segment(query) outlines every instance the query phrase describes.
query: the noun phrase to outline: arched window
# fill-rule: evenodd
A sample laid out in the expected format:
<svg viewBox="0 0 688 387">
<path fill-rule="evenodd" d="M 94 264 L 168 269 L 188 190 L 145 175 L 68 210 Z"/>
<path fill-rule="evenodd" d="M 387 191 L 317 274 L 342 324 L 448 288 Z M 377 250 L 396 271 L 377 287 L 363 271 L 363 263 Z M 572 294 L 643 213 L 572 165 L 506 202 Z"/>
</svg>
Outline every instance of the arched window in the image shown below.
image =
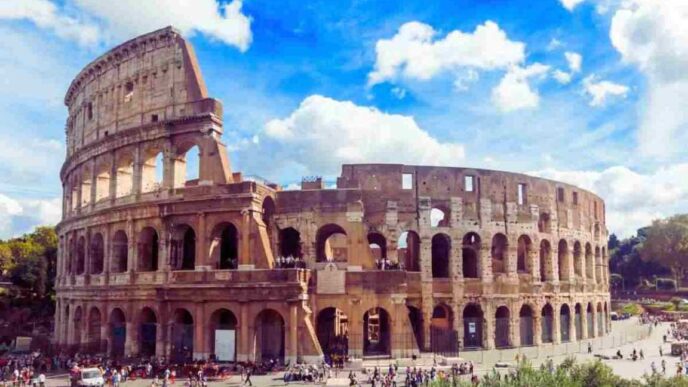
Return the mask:
<svg viewBox="0 0 688 387">
<path fill-rule="evenodd" d="M 87 206 L 92 203 L 91 190 L 92 180 L 91 175 L 92 177 L 92 171 L 90 167 L 83 167 L 81 174 L 81 202 L 80 204 L 82 208 Z"/>
<path fill-rule="evenodd" d="M 185 180 L 187 184 L 192 183 L 197 183 L 199 178 L 200 164 L 200 149 L 196 144 L 186 152 L 185 157 Z"/>
<path fill-rule="evenodd" d="M 387 253 L 386 238 L 382 234 L 375 232 L 369 233 L 367 237 L 369 248 L 374 260 L 378 262 L 387 258 Z"/>
<path fill-rule="evenodd" d="M 542 343 L 549 343 L 553 342 L 553 310 L 552 306 L 548 303 L 543 307 L 541 317 L 542 339 Z"/>
<path fill-rule="evenodd" d="M 510 312 L 507 306 L 501 306 L 497 308 L 495 315 L 495 346 L 498 348 L 505 348 L 510 346 L 509 332 L 510 330 Z"/>
<path fill-rule="evenodd" d="M 471 303 L 465 307 L 463 312 L 464 334 L 464 348 L 480 348 L 483 344 L 483 312 L 479 304 Z"/>
<path fill-rule="evenodd" d="M 565 239 L 560 239 L 558 246 L 558 276 L 561 281 L 566 281 L 570 280 L 569 271 L 569 258 L 568 245 Z"/>
<path fill-rule="evenodd" d="M 104 248 L 104 244 L 103 237 L 101 233 L 95 233 L 91 239 L 91 266 L 89 270 L 91 274 L 100 274 L 103 272 Z"/>
<path fill-rule="evenodd" d="M 256 351 L 256 361 L 266 362 L 270 360 L 279 362 L 283 362 L 285 353 L 285 323 L 283 318 L 277 311 L 270 309 L 265 309 L 258 314 L 255 321 L 255 337 L 254 339 Z"/>
<path fill-rule="evenodd" d="M 110 332 L 109 336 L 110 340 L 110 355 L 115 358 L 124 356 L 126 337 L 126 319 L 122 310 L 118 308 L 114 308 L 110 314 L 109 325 Z"/>
<path fill-rule="evenodd" d="M 96 165 L 96 194 L 95 201 L 97 202 L 109 198 L 110 190 L 110 179 L 111 181 L 109 160 L 99 160 Z"/>
<path fill-rule="evenodd" d="M 576 276 L 580 278 L 584 276 L 584 263 L 582 257 L 582 251 L 580 242 L 577 240 L 574 244 L 573 256 L 574 262 L 574 271 Z"/>
<path fill-rule="evenodd" d="M 440 233 L 432 237 L 432 246 L 431 250 L 432 254 L 432 274 L 433 278 L 449 278 L 449 269 L 451 246 L 451 240 L 448 235 Z"/>
<path fill-rule="evenodd" d="M 85 239 L 82 235 L 78 240 L 77 245 L 77 258 L 76 275 L 80 275 L 85 273 L 85 250 L 86 248 L 85 243 Z"/>
<path fill-rule="evenodd" d="M 531 264 L 529 260 L 530 256 L 530 253 L 532 249 L 532 245 L 531 241 L 529 237 L 525 235 L 521 235 L 518 239 L 517 256 L 517 271 L 520 273 L 526 273 L 530 272 L 529 267 L 530 269 Z"/>
<path fill-rule="evenodd" d="M 346 232 L 343 228 L 335 224 L 329 224 L 320 228 L 316 235 L 316 258 L 317 262 L 329 262 L 333 261 L 340 262 L 346 262 L 348 259 L 348 241 Z"/>
<path fill-rule="evenodd" d="M 398 251 L 398 255 L 399 261 L 404 263 L 405 270 L 415 272 L 420 271 L 420 263 L 419 259 L 420 249 L 420 239 L 417 233 L 413 231 L 405 231 L 399 236 Z"/>
<path fill-rule="evenodd" d="M 364 356 L 389 356 L 391 348 L 390 343 L 391 334 L 390 329 L 390 320 L 389 313 L 383 308 L 376 307 L 367 311 L 364 315 L 364 345 L 363 352 Z"/>
<path fill-rule="evenodd" d="M 142 192 L 154 192 L 160 190 L 162 186 L 164 171 L 164 154 L 161 148 L 151 148 L 144 152 L 144 159 L 142 167 L 142 185 L 141 183 Z"/>
<path fill-rule="evenodd" d="M 595 266 L 595 271 L 596 283 L 602 283 L 602 262 L 601 251 L 599 246 L 595 246 L 595 261 L 594 259 Z"/>
<path fill-rule="evenodd" d="M 533 309 L 529 305 L 525 304 L 520 308 L 519 316 L 520 342 L 521 346 L 530 346 L 534 344 L 534 337 L 533 314 Z"/>
<path fill-rule="evenodd" d="M 542 240 L 540 246 L 540 276 L 542 281 L 551 281 L 553 273 L 552 272 L 552 260 L 551 247 L 549 241 L 545 240 Z"/>
<path fill-rule="evenodd" d="M 139 332 L 140 354 L 143 356 L 155 356 L 156 353 L 158 324 L 157 318 L 155 313 L 150 307 L 144 307 L 140 313 L 139 322 Z"/>
<path fill-rule="evenodd" d="M 592 279 L 594 276 L 594 265 L 592 249 L 592 248 L 589 242 L 585 246 L 585 254 L 586 270 L 586 274 L 588 279 Z"/>
<path fill-rule="evenodd" d="M 541 233 L 550 233 L 551 231 L 551 219 L 549 214 L 547 213 L 540 213 L 538 223 L 538 231 Z"/>
<path fill-rule="evenodd" d="M 159 242 L 158 235 L 155 229 L 151 227 L 145 227 L 139 235 L 138 250 L 139 254 L 138 265 L 138 270 L 143 271 L 157 271 L 159 262 Z"/>
<path fill-rule="evenodd" d="M 479 255 L 481 244 L 480 238 L 478 234 L 472 232 L 465 235 L 462 242 L 462 265 L 464 278 L 479 278 Z"/>
<path fill-rule="evenodd" d="M 194 320 L 190 312 L 185 309 L 176 309 L 173 316 L 171 339 L 172 343 L 171 360 L 175 362 L 186 363 L 192 360 L 194 348 Z"/>
<path fill-rule="evenodd" d="M 211 258 L 216 264 L 219 269 L 238 269 L 238 232 L 236 227 L 232 223 L 224 222 L 216 225 L 212 232 L 211 253 L 210 252 Z"/>
<path fill-rule="evenodd" d="M 116 179 L 116 197 L 123 197 L 132 194 L 133 190 L 133 166 L 134 162 L 133 155 L 128 152 L 124 152 L 117 155 L 116 160 L 116 168 L 117 172 Z"/>
<path fill-rule="evenodd" d="M 116 273 L 126 272 L 128 268 L 128 239 L 126 234 L 123 230 L 119 230 L 113 235 L 112 251 L 112 255 L 111 270 Z"/>
<path fill-rule="evenodd" d="M 562 304 L 560 311 L 560 332 L 561 342 L 570 342 L 570 329 L 571 325 L 570 312 L 569 306 L 566 304 Z"/>
<path fill-rule="evenodd" d="M 281 257 L 285 257 L 302 258 L 302 245 L 300 233 L 295 228 L 289 227 L 279 231 L 279 249 Z"/>
<path fill-rule="evenodd" d="M 508 242 L 507 238 L 504 234 L 498 233 L 492 237 L 491 253 L 493 272 L 496 273 L 502 273 L 506 272 L 506 259 L 508 246 Z"/>
<path fill-rule="evenodd" d="M 195 270 L 195 260 L 196 236 L 193 228 L 185 224 L 174 226 L 173 239 L 171 245 L 171 265 L 174 270 Z"/>
</svg>

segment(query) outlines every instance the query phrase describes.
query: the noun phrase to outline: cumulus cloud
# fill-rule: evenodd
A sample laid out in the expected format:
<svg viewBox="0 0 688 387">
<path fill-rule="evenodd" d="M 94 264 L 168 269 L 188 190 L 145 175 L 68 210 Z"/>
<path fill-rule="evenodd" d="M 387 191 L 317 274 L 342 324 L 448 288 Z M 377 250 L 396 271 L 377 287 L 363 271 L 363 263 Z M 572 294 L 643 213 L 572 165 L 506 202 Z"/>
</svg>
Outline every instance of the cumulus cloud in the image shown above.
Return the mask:
<svg viewBox="0 0 688 387">
<path fill-rule="evenodd" d="M 271 120 L 264 127 L 262 144 L 269 145 L 273 142 L 275 161 L 286 160 L 299 166 L 299 170 L 307 174 L 333 175 L 338 173 L 341 163 L 377 163 L 381 162 L 438 165 L 454 165 L 464 160 L 464 148 L 462 144 L 440 141 L 418 126 L 413 117 L 386 113 L 372 107 L 359 106 L 349 101 L 341 101 L 318 95 L 312 95 L 303 100 L 298 108 L 285 118 Z"/>
<path fill-rule="evenodd" d="M 552 76 L 553 74 L 554 79 L 561 84 L 566 84 L 570 83 L 572 78 L 571 74 L 557 69 L 558 70 L 554 70 Z"/>
<path fill-rule="evenodd" d="M 688 99 L 688 31 L 685 22 L 688 18 L 688 2 L 681 0 L 630 0 L 623 3 L 613 14 L 610 30 L 610 38 L 613 45 L 622 56 L 623 60 L 636 66 L 647 76 L 647 88 L 638 136 L 640 150 L 645 156 L 667 158 L 684 150 L 682 144 L 688 141 L 688 115 L 683 102 Z"/>
<path fill-rule="evenodd" d="M 31 231 L 34 227 L 42 225 L 54 225 L 59 222 L 61 215 L 61 198 L 47 199 L 16 199 L 0 193 L 0 239 L 4 239 L 22 234 Z"/>
<path fill-rule="evenodd" d="M 560 2 L 564 8 L 565 8 L 570 11 L 573 11 L 575 7 L 584 1 L 585 0 L 560 0 Z"/>
<path fill-rule="evenodd" d="M 622 236 L 628 236 L 634 234 L 637 229 L 647 225 L 654 219 L 671 215 L 685 210 L 688 205 L 688 181 L 684 177 L 688 172 L 688 162 L 660 168 L 652 172 L 643 174 L 632 170 L 624 166 L 615 166 L 599 171 L 561 171 L 553 169 L 531 172 L 535 175 L 569 183 L 594 192 L 604 198 L 607 212 L 607 225 L 610 231 Z"/>
<path fill-rule="evenodd" d="M 615 83 L 607 80 L 597 81 L 595 75 L 590 75 L 583 80 L 584 93 L 590 97 L 589 105 L 593 107 L 600 107 L 605 105 L 611 97 L 618 97 L 625 98 L 629 90 L 627 86 Z"/>
<path fill-rule="evenodd" d="M 451 31 L 444 38 L 436 39 L 437 33 L 432 26 L 420 22 L 414 21 L 403 24 L 391 39 L 378 40 L 376 44 L 376 59 L 374 70 L 368 74 L 369 86 L 388 81 L 393 81 L 401 77 L 422 80 L 427 80 L 443 72 L 455 72 L 467 68 L 485 70 L 506 69 L 525 60 L 525 43 L 510 40 L 505 32 L 495 22 L 487 21 L 472 32 Z"/>
<path fill-rule="evenodd" d="M 532 89 L 529 83 L 529 78 L 541 78 L 545 76 L 549 70 L 549 66 L 538 63 L 536 63 L 525 68 L 516 66 L 512 67 L 504 76 L 498 85 L 492 91 L 492 102 L 503 112 L 509 112 L 522 109 L 534 108 L 539 105 L 539 95 L 536 91 Z"/>
<path fill-rule="evenodd" d="M 133 0 L 104 1 L 96 0 L 74 0 L 74 7 L 58 7 L 57 2 L 50 0 L 6 0 L 0 3 L 0 19 L 18 19 L 29 20 L 41 28 L 49 29 L 63 38 L 75 40 L 82 45 L 90 45 L 104 41 L 119 41 L 172 24 L 187 36 L 198 32 L 229 45 L 235 46 L 242 52 L 247 50 L 252 40 L 251 19 L 242 12 L 243 0 L 234 0 L 228 3 L 219 3 L 215 0 L 149 0 L 145 1 Z"/>
<path fill-rule="evenodd" d="M 582 55 L 578 53 L 574 52 L 570 52 L 568 51 L 564 53 L 566 59 L 569 67 L 569 69 L 572 73 L 576 73 L 581 71 L 582 65 Z"/>
</svg>

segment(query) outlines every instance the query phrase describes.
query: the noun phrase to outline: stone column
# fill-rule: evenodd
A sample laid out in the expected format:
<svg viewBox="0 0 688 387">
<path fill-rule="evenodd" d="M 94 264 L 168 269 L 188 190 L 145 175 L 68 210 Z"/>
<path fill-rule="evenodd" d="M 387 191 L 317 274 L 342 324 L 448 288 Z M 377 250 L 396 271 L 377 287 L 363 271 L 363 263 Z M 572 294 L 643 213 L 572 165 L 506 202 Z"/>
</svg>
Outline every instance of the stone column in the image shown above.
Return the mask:
<svg viewBox="0 0 688 387">
<path fill-rule="evenodd" d="M 527 258 L 530 263 L 531 274 L 534 282 L 541 282 L 540 273 L 540 258 L 539 251 L 535 248 L 531 248 L 527 254 Z"/>
<path fill-rule="evenodd" d="M 534 337 L 533 338 L 533 342 L 535 346 L 540 346 L 542 343 L 542 317 L 539 310 L 535 309 L 533 315 L 533 323 L 534 327 L 533 332 Z"/>
<path fill-rule="evenodd" d="M 485 349 L 495 349 L 495 317 L 493 307 L 489 304 L 485 304 L 483 311 L 483 318 L 484 322 L 483 329 L 483 345 Z"/>
<path fill-rule="evenodd" d="M 138 351 L 137 332 L 136 325 L 133 321 L 133 315 L 130 307 L 127 314 L 127 320 L 125 324 L 126 328 L 125 349 L 124 348 L 125 356 L 129 356 L 136 355 Z"/>
<path fill-rule="evenodd" d="M 287 355 L 285 360 L 293 364 L 297 361 L 298 355 L 298 303 L 293 303 L 289 305 L 289 309 L 288 340 L 288 344 L 286 354 Z"/>
<path fill-rule="evenodd" d="M 586 306 L 585 304 L 581 304 L 581 335 L 580 340 L 584 340 L 589 338 L 588 331 L 588 322 Z"/>
<path fill-rule="evenodd" d="M 558 245 L 551 245 L 550 255 L 549 260 L 550 258 L 550 264 L 548 265 L 549 269 L 549 275 L 552 280 L 551 283 L 558 284 L 560 280 L 559 275 Z"/>
<path fill-rule="evenodd" d="M 115 151 L 110 151 L 110 158 L 111 162 L 110 167 L 109 195 L 109 198 L 112 204 L 115 200 L 117 195 L 117 171 L 116 156 Z"/>
<path fill-rule="evenodd" d="M 208 242 L 206 224 L 206 217 L 204 212 L 197 213 L 198 223 L 196 250 L 196 259 L 195 266 L 196 270 L 211 270 L 212 268 L 208 263 L 208 254 L 209 256 Z"/>
<path fill-rule="evenodd" d="M 94 157 L 90 162 L 91 166 L 91 173 L 90 180 L 91 178 L 90 197 L 91 197 L 90 202 L 90 208 L 92 209 L 94 208 L 97 197 L 97 178 L 96 161 Z"/>
<path fill-rule="evenodd" d="M 240 305 L 240 316 L 239 329 L 238 336 L 239 336 L 237 352 L 237 361 L 248 361 L 250 357 L 250 353 L 251 351 L 250 347 L 249 326 L 249 317 L 248 304 L 243 301 Z"/>
<path fill-rule="evenodd" d="M 478 256 L 480 272 L 479 275 L 483 283 L 489 283 L 493 281 L 492 265 L 491 252 L 491 247 L 490 242 L 483 242 L 478 253 Z"/>
<path fill-rule="evenodd" d="M 510 306 L 509 331 L 510 346 L 514 347 L 519 346 L 521 341 L 520 332 L 520 311 L 518 307 L 518 303 L 513 303 Z"/>
<path fill-rule="evenodd" d="M 576 327 L 576 323 L 575 304 L 574 302 L 573 307 L 569 306 L 570 313 L 569 320 L 569 334 L 570 340 L 571 342 L 575 342 L 579 340 L 577 336 Z"/>
<path fill-rule="evenodd" d="M 553 343 L 555 344 L 559 344 L 562 342 L 561 337 L 561 321 L 560 306 L 558 307 L 553 307 L 553 322 L 552 326 L 553 334 Z"/>
<path fill-rule="evenodd" d="M 126 225 L 126 230 L 128 241 L 128 253 L 127 272 L 135 272 L 138 268 L 137 264 L 138 258 L 138 235 L 136 235 L 135 230 L 134 222 L 132 219 L 128 219 Z"/>
<path fill-rule="evenodd" d="M 507 250 L 507 261 L 506 259 L 507 268 L 506 266 L 507 277 L 511 279 L 518 279 L 517 265 L 518 257 L 518 245 L 517 240 L 518 236 L 511 236 L 508 240 L 510 241 Z"/>
<path fill-rule="evenodd" d="M 208 355 L 208 351 L 206 347 L 205 333 L 206 331 L 206 322 L 205 311 L 206 303 L 204 302 L 196 302 L 193 319 L 194 325 L 194 330 L 193 353 L 194 359 L 205 359 Z"/>
<path fill-rule="evenodd" d="M 242 218 L 239 233 L 239 241 L 240 245 L 239 258 L 239 269 L 249 270 L 255 268 L 255 263 L 251 260 L 250 241 L 251 228 L 250 219 L 250 215 L 248 211 L 244 210 L 241 212 Z"/>
<path fill-rule="evenodd" d="M 137 197 L 141 195 L 142 189 L 142 182 L 143 158 L 142 151 L 140 146 L 136 146 L 134 153 L 133 172 L 132 193 Z"/>
</svg>

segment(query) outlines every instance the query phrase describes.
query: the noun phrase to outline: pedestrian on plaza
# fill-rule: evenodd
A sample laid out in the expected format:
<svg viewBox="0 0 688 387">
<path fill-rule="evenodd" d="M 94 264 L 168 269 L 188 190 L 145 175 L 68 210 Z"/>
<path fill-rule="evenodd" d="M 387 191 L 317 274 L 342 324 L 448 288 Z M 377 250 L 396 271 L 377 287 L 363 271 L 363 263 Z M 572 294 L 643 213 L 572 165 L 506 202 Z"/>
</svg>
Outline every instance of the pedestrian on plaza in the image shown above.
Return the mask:
<svg viewBox="0 0 688 387">
<path fill-rule="evenodd" d="M 664 359 L 662 359 L 661 363 L 663 376 L 664 375 L 666 374 L 666 360 Z"/>
<path fill-rule="evenodd" d="M 641 360 L 644 360 L 644 353 L 642 349 L 640 349 L 639 354 Z"/>
<path fill-rule="evenodd" d="M 663 350 L 661 344 L 659 347 L 659 352 L 661 358 L 663 355 Z"/>
<path fill-rule="evenodd" d="M 39 376 L 38 381 L 39 379 L 39 387 L 45 387 L 45 385 L 46 377 L 44 373 L 41 373 Z"/>
<path fill-rule="evenodd" d="M 247 385 L 252 386 L 252 383 L 250 379 L 252 371 L 251 367 L 247 367 L 246 372 L 246 377 L 244 381 L 244 385 L 249 384 Z"/>
<path fill-rule="evenodd" d="M 588 353 L 591 354 L 592 352 L 592 346 L 590 342 L 588 342 Z"/>
<path fill-rule="evenodd" d="M 656 366 L 654 361 L 651 362 L 651 366 L 652 374 L 655 375 L 657 373 Z"/>
</svg>

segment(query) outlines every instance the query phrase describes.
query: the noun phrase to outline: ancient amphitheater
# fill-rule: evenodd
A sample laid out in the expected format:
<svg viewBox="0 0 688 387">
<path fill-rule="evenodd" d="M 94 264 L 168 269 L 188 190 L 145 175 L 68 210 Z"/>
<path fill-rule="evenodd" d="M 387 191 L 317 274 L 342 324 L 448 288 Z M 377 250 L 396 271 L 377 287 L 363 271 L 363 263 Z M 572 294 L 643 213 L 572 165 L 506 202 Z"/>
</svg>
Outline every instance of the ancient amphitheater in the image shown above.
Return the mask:
<svg viewBox="0 0 688 387">
<path fill-rule="evenodd" d="M 223 141 L 222 103 L 209 97 L 192 48 L 173 28 L 164 28 L 119 45 L 91 63 L 74 79 L 64 98 L 70 114 L 66 124 L 67 156 L 60 173 L 64 190 L 63 218 L 58 227 L 59 247 L 55 344 L 71 350 L 106 352 L 112 355 L 169 356 L 177 360 L 214 357 L 224 361 L 269 359 L 314 361 L 328 355 L 409 357 L 424 352 L 455 354 L 459 350 L 548 346 L 606 335 L 610 329 L 604 200 L 575 186 L 520 174 L 477 169 L 386 164 L 343 165 L 335 188 L 325 188 L 321 178 L 303 179 L 301 190 L 282 190 L 278 185 L 233 171 Z"/>
</svg>

